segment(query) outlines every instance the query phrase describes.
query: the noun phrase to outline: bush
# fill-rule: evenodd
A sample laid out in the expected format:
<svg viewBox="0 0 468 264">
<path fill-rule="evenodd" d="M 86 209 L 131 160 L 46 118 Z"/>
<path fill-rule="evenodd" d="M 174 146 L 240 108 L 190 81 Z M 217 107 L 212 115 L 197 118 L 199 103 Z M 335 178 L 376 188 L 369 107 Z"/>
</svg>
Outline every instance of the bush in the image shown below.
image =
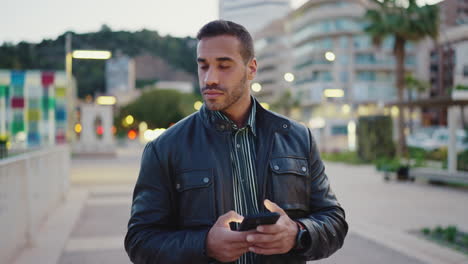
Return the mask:
<svg viewBox="0 0 468 264">
<path fill-rule="evenodd" d="M 466 151 L 460 153 L 457 158 L 457 165 L 458 163 L 457 169 L 463 171 L 468 171 L 468 150 L 464 150 Z"/>
<path fill-rule="evenodd" d="M 341 162 L 349 164 L 363 164 L 367 163 L 365 162 L 359 158 L 356 152 L 346 151 L 342 152 L 326 153 L 321 153 L 321 157 L 323 160 L 335 162 Z"/>
<path fill-rule="evenodd" d="M 129 104 L 121 108 L 119 112 L 114 119 L 115 126 L 117 127 L 117 135 L 125 134 L 128 129 L 138 129 L 138 122 L 145 121 L 150 129 L 159 128 L 166 128 L 182 119 L 195 111 L 193 106 L 194 102 L 202 99 L 194 95 L 183 93 L 173 90 L 160 90 L 158 89 L 145 92 L 138 98 Z M 135 119 L 136 122 L 130 127 L 123 127 L 122 121 L 126 115 L 132 115 Z"/>
<path fill-rule="evenodd" d="M 393 140 L 393 132 L 392 119 L 388 116 L 367 116 L 365 117 L 360 117 L 358 121 L 357 131 L 357 154 L 360 159 L 368 162 L 383 158 L 392 158 L 395 154 L 395 146 Z"/>
<path fill-rule="evenodd" d="M 381 159 L 377 159 L 374 163 L 376 167 L 377 170 L 382 171 L 393 172 L 397 172 L 403 165 L 398 158 L 388 159 L 390 158 L 379 158 Z"/>
</svg>

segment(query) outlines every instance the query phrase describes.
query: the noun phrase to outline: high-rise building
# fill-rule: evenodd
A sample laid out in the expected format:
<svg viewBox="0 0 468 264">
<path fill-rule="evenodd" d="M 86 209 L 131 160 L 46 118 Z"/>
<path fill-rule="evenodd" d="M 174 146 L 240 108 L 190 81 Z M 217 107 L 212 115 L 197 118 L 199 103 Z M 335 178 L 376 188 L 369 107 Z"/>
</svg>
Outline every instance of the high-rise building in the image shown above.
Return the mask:
<svg viewBox="0 0 468 264">
<path fill-rule="evenodd" d="M 468 0 L 444 0 L 438 4 L 440 12 L 440 24 L 439 35 L 437 45 L 432 44 L 428 52 L 430 53 L 430 62 L 429 66 L 430 76 L 430 97 L 435 98 L 450 97 L 451 89 L 458 85 L 468 85 L 468 61 L 466 56 L 468 41 Z M 423 123 L 427 125 L 447 125 L 447 111 L 443 108 L 435 109 L 429 108 L 424 110 L 424 118 Z M 465 76 L 465 67 L 467 67 Z"/>
<path fill-rule="evenodd" d="M 219 15 L 220 19 L 229 20 L 240 24 L 247 28 L 248 31 L 252 34 L 265 26 L 270 22 L 286 15 L 290 10 L 290 0 L 219 0 Z"/>
<path fill-rule="evenodd" d="M 468 24 L 468 0 L 444 0 L 438 4 L 440 11 L 440 19 L 442 28 L 448 27 L 452 27 L 458 25 L 464 24 Z"/>
<path fill-rule="evenodd" d="M 315 0 L 307 2 L 289 14 L 286 27 L 290 30 L 292 55 L 292 71 L 295 77 L 293 88 L 295 98 L 300 102 L 301 115 L 299 119 L 310 126 L 320 142 L 325 142 L 319 147 L 323 150 L 331 150 L 342 149 L 347 145 L 351 150 L 356 146 L 352 138 L 356 125 L 356 120 L 358 116 L 389 112 L 383 105 L 397 100 L 397 91 L 395 83 L 395 59 L 393 53 L 394 38 L 390 37 L 384 39 L 378 48 L 374 45 L 370 36 L 364 32 L 365 22 L 362 18 L 366 12 L 367 8 L 364 1 L 356 0 Z M 419 60 L 414 43 L 407 43 L 405 67 L 408 72 L 415 72 Z"/>
<path fill-rule="evenodd" d="M 129 57 L 125 55 L 118 55 L 113 58 L 106 61 L 106 89 L 107 93 L 112 94 L 124 92 L 129 92 L 135 90 L 135 65 L 134 60 Z"/>
<path fill-rule="evenodd" d="M 294 79 L 294 75 L 292 72 L 292 66 L 290 40 L 289 35 L 286 29 L 285 18 L 273 21 L 254 35 L 254 43 L 258 65 L 257 75 L 255 79 L 256 84 L 252 87 L 253 93 L 261 102 L 265 102 L 269 104 L 275 104 L 286 96 L 288 92 L 291 94 L 292 83 Z"/>
</svg>

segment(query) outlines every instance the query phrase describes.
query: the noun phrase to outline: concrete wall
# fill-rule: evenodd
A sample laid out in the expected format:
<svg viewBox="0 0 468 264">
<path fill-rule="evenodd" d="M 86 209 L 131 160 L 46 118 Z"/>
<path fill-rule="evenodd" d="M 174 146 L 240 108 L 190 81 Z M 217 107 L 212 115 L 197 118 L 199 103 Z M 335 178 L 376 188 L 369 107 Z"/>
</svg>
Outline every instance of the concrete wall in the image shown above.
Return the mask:
<svg viewBox="0 0 468 264">
<path fill-rule="evenodd" d="M 35 235 L 41 226 L 47 216 L 58 204 L 65 196 L 69 186 L 70 151 L 68 145 L 61 145 L 38 151 L 28 153 L 1 160 L 0 162 L 0 263 L 10 263 L 16 252 L 22 247 L 35 244 Z"/>
</svg>

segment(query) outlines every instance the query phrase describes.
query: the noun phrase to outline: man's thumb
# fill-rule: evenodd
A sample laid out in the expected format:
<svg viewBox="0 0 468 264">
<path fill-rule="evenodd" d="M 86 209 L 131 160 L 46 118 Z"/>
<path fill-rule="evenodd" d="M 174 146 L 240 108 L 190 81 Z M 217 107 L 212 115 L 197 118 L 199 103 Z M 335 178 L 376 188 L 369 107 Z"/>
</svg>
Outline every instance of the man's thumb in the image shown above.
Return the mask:
<svg viewBox="0 0 468 264">
<path fill-rule="evenodd" d="M 242 222 L 242 221 L 244 217 L 231 210 L 225 214 L 222 215 L 218 218 L 217 225 L 221 225 L 227 227 L 229 227 L 229 223 L 232 222 L 238 222 L 238 223 Z"/>
<path fill-rule="evenodd" d="M 271 200 L 265 199 L 264 202 L 265 207 L 271 212 L 276 212 L 280 214 L 280 215 L 284 215 L 286 214 L 284 210 L 275 203 L 270 201 Z"/>
</svg>

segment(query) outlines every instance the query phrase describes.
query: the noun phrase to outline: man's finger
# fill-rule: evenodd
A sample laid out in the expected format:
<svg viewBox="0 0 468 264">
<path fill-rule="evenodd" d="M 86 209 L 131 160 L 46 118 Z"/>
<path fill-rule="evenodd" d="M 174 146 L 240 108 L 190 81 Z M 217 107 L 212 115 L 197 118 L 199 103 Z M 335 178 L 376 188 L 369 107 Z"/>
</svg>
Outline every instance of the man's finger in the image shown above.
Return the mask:
<svg viewBox="0 0 468 264">
<path fill-rule="evenodd" d="M 260 243 L 269 243 L 277 241 L 280 238 L 275 234 L 260 234 L 256 233 L 258 234 L 251 234 L 246 237 L 247 242 L 255 244 Z"/>
<path fill-rule="evenodd" d="M 264 202 L 265 207 L 271 212 L 276 212 L 280 214 L 281 215 L 286 215 L 285 211 L 275 203 L 274 203 L 267 199 L 265 199 Z"/>
<path fill-rule="evenodd" d="M 274 225 L 261 225 L 256 228 L 257 232 L 268 234 L 273 234 L 282 232 L 283 230 L 282 226 L 281 226 L 277 224 L 272 224 Z"/>
<path fill-rule="evenodd" d="M 236 242 L 240 242 L 245 243 L 247 242 L 246 237 L 250 234 L 254 233 L 255 231 L 244 232 L 232 231 L 230 230 L 226 232 L 225 240 L 233 243 Z"/>
<path fill-rule="evenodd" d="M 281 241 L 275 241 L 277 242 L 269 243 L 256 243 L 252 245 L 249 246 L 252 247 L 253 247 L 265 249 L 282 248 L 283 244 L 283 242 Z"/>
<path fill-rule="evenodd" d="M 268 255 L 281 254 L 286 252 L 282 252 L 281 248 L 270 248 L 266 249 L 258 247 L 253 246 L 249 248 L 249 251 L 258 254 L 264 255 Z"/>
<path fill-rule="evenodd" d="M 244 217 L 231 210 L 227 213 L 220 216 L 217 221 L 217 224 L 219 224 L 226 227 L 229 227 L 229 222 L 236 222 L 241 223 L 244 218 Z"/>
</svg>

